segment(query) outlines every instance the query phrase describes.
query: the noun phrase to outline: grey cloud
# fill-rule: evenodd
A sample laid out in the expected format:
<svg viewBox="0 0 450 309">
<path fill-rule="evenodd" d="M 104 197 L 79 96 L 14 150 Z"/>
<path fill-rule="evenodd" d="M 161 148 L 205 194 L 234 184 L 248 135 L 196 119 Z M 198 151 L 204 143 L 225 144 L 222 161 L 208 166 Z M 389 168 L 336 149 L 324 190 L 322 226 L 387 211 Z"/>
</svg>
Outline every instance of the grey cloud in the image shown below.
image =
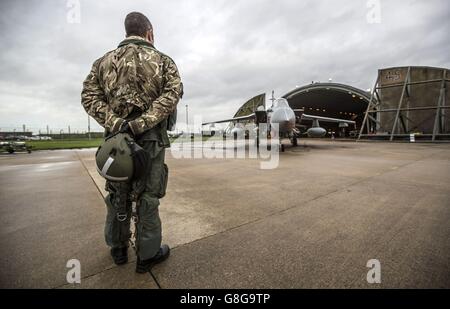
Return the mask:
<svg viewBox="0 0 450 309">
<path fill-rule="evenodd" d="M 25 123 L 42 128 L 46 125 L 85 127 L 86 116 L 78 101 L 81 84 L 93 61 L 115 46 L 124 37 L 123 18 L 130 10 L 142 11 L 150 17 L 155 29 L 157 47 L 174 58 L 179 67 L 185 86 L 185 96 L 180 106 L 180 118 L 184 120 L 184 104 L 190 105 L 190 115 L 201 114 L 205 121 L 231 116 L 243 102 L 254 95 L 274 89 L 279 96 L 297 86 L 315 81 L 325 81 L 329 78 L 364 89 L 372 87 L 378 69 L 382 67 L 405 65 L 425 65 L 450 67 L 448 30 L 450 26 L 449 3 L 444 0 L 418 1 L 411 0 L 393 1 L 381 0 L 381 24 L 368 24 L 366 1 L 355 0 L 331 1 L 259 0 L 221 1 L 81 1 L 81 24 L 69 24 L 66 20 L 66 1 L 1 1 L 0 17 L 2 52 L 0 56 L 0 127 L 19 125 Z"/>
</svg>

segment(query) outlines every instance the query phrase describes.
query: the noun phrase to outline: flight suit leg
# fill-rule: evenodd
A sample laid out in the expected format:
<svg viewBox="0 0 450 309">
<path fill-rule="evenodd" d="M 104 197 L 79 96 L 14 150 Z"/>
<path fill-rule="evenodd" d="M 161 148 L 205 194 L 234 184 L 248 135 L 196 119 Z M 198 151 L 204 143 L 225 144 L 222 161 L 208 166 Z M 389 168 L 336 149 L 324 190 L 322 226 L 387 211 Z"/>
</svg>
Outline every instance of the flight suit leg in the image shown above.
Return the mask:
<svg viewBox="0 0 450 309">
<path fill-rule="evenodd" d="M 160 248 L 162 239 L 161 232 L 161 221 L 159 215 L 159 199 L 164 196 L 167 184 L 168 169 L 164 162 L 165 150 L 158 141 L 145 141 L 142 145 L 146 151 L 150 154 L 150 158 L 147 168 L 144 189 L 138 200 L 138 205 L 137 209 L 138 217 L 138 221 L 136 229 L 136 251 L 138 256 L 141 260 L 145 260 L 154 257 Z"/>
<path fill-rule="evenodd" d="M 128 247 L 128 242 L 131 235 L 130 229 L 131 207 L 131 201 L 129 200 L 130 184 L 126 183 L 118 183 L 107 181 L 106 185 L 106 189 L 109 193 L 105 198 L 107 210 L 106 222 L 104 231 L 105 235 L 105 240 L 108 246 L 112 248 Z"/>
</svg>

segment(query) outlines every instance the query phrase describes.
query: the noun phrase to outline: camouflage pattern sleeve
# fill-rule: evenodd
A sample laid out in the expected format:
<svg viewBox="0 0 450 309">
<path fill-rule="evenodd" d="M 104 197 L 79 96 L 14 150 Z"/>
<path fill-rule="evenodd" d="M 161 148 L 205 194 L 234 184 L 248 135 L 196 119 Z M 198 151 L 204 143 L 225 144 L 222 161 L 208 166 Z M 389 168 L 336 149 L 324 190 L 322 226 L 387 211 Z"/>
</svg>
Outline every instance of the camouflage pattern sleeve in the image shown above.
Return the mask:
<svg viewBox="0 0 450 309">
<path fill-rule="evenodd" d="M 151 107 L 139 117 L 129 123 L 130 127 L 135 135 L 139 135 L 145 131 L 152 128 L 165 119 L 176 109 L 177 104 L 181 98 L 183 89 L 179 73 L 175 63 L 169 57 L 165 56 L 163 63 L 163 78 L 164 82 L 162 92 L 158 98 L 152 102 Z"/>
<path fill-rule="evenodd" d="M 101 58 L 95 61 L 89 74 L 83 83 L 83 87 L 81 95 L 81 103 L 88 114 L 92 117 L 103 127 L 107 129 L 111 132 L 114 132 L 118 130 L 122 124 L 124 120 L 114 114 L 107 103 L 105 94 L 99 82 L 98 75 L 98 66 Z"/>
</svg>

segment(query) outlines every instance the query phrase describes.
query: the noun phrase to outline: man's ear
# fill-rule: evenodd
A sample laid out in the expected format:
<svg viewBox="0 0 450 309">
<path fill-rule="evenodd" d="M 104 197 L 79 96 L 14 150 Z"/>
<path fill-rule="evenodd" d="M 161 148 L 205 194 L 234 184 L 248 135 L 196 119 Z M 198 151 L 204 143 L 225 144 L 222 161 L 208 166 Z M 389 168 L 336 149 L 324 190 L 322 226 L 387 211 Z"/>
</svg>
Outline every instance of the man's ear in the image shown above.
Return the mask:
<svg viewBox="0 0 450 309">
<path fill-rule="evenodd" d="M 151 29 L 152 30 L 148 30 L 146 33 L 146 38 L 152 45 L 154 42 L 153 30 Z"/>
</svg>

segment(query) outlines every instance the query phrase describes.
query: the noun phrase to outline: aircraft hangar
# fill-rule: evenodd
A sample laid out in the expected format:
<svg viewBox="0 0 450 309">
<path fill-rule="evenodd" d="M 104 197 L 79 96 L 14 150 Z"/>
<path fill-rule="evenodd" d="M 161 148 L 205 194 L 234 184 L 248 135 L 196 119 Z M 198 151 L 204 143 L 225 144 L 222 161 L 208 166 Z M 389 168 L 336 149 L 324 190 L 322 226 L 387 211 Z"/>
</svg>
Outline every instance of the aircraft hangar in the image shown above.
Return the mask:
<svg viewBox="0 0 450 309">
<path fill-rule="evenodd" d="M 423 66 L 410 66 L 408 67 L 396 67 L 380 69 L 374 89 L 373 94 L 349 85 L 334 83 L 316 83 L 296 88 L 284 95 L 293 109 L 304 109 L 304 113 L 327 117 L 347 119 L 356 121 L 356 129 L 352 133 L 352 128 L 346 128 L 345 136 L 396 140 L 409 140 L 413 134 L 417 139 L 434 141 L 441 140 L 450 140 L 450 118 L 448 114 L 449 81 L 449 69 Z M 329 131 L 335 131 L 337 136 L 342 136 L 338 132 L 343 132 L 340 124 L 323 122 L 319 124 Z"/>
<path fill-rule="evenodd" d="M 294 109 L 303 109 L 305 114 L 310 114 L 327 117 L 346 119 L 356 121 L 356 129 L 361 127 L 367 107 L 370 101 L 370 93 L 352 86 L 338 83 L 313 83 L 305 86 L 298 87 L 284 95 L 282 97 L 288 100 L 290 106 Z M 329 123 L 321 122 L 320 125 L 329 131 L 335 132 L 337 136 L 342 136 L 338 134 L 342 131 L 338 123 Z M 345 129 L 345 135 L 349 135 L 356 136 L 355 128 L 351 127 Z M 308 124 L 306 120 L 304 124 Z"/>
<path fill-rule="evenodd" d="M 281 97 L 287 100 L 291 108 L 297 110 L 296 115 L 299 120 L 302 113 L 309 115 L 350 120 L 355 121 L 355 125 L 343 123 L 321 121 L 320 126 L 326 129 L 328 133 L 334 132 L 334 137 L 368 138 L 367 139 L 409 140 L 413 137 L 422 140 L 429 140 L 433 141 L 450 139 L 450 119 L 448 111 L 448 106 L 450 76 L 449 69 L 431 67 L 411 66 L 409 67 L 397 67 L 380 69 L 372 93 L 346 84 L 328 82 L 324 83 L 318 82 L 295 88 Z M 235 114 L 233 118 L 248 115 L 265 103 L 265 94 L 260 94 L 247 101 Z M 303 119 L 298 128 L 304 132 L 312 125 L 312 120 Z M 230 125 L 226 131 L 230 130 L 234 126 Z"/>
</svg>

